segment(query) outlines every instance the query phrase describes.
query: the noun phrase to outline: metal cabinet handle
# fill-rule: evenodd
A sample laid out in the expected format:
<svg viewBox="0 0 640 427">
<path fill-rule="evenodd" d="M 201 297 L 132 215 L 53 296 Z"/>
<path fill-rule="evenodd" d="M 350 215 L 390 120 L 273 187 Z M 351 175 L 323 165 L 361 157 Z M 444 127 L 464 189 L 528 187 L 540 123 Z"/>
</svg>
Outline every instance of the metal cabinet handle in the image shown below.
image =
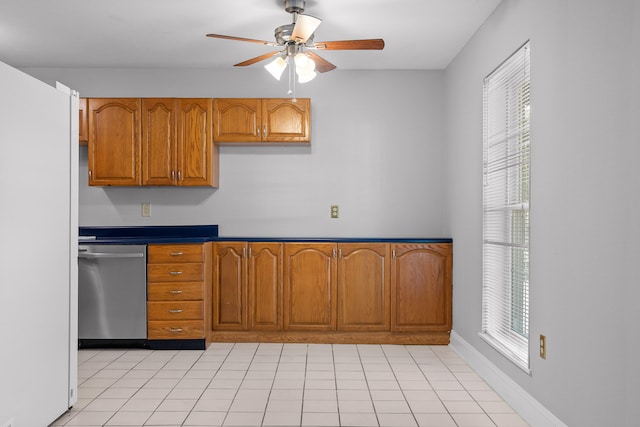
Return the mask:
<svg viewBox="0 0 640 427">
<path fill-rule="evenodd" d="M 265 137 L 266 139 L 267 135 L 266 124 L 265 126 L 264 124 L 263 129 L 263 137 Z"/>
<path fill-rule="evenodd" d="M 89 178 L 91 181 L 92 177 L 92 171 L 90 170 L 88 172 Z"/>
<path fill-rule="evenodd" d="M 338 257 L 341 258 L 343 257 L 342 250 L 343 249 L 339 249 L 338 252 Z"/>
<path fill-rule="evenodd" d="M 174 181 L 175 179 L 175 172 L 173 169 L 171 172 L 171 180 Z"/>
<path fill-rule="evenodd" d="M 169 328 L 169 331 L 172 332 L 181 332 L 184 330 L 181 328 Z"/>
<path fill-rule="evenodd" d="M 185 253 L 181 252 L 171 252 L 170 255 L 173 256 L 181 256 Z"/>
<path fill-rule="evenodd" d="M 259 138 L 261 135 L 261 130 L 259 125 L 257 128 L 257 134 Z"/>
<path fill-rule="evenodd" d="M 178 179 L 178 181 L 182 181 L 181 171 L 179 169 L 177 173 Z"/>
<path fill-rule="evenodd" d="M 171 313 L 180 313 L 184 311 L 181 309 L 169 309 L 168 312 Z"/>
<path fill-rule="evenodd" d="M 184 272 L 180 271 L 172 271 L 168 273 L 171 275 L 180 275 Z"/>
<path fill-rule="evenodd" d="M 184 292 L 181 290 L 169 290 L 169 293 L 172 294 L 180 294 Z"/>
<path fill-rule="evenodd" d="M 247 247 L 243 248 L 242 253 L 242 257 L 245 257 L 246 259 L 247 252 L 246 248 Z"/>
<path fill-rule="evenodd" d="M 332 251 L 333 258 L 336 258 L 337 256 L 337 252 L 335 248 L 333 248 Z"/>
<path fill-rule="evenodd" d="M 249 256 L 250 258 L 253 257 L 252 250 L 251 246 L 249 249 Z"/>
</svg>

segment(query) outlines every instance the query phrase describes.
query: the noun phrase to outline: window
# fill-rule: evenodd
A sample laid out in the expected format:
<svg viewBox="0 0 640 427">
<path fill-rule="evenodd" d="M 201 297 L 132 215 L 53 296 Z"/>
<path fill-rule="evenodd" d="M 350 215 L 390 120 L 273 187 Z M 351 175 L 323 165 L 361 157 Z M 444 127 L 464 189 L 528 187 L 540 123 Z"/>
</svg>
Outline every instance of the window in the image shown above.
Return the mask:
<svg viewBox="0 0 640 427">
<path fill-rule="evenodd" d="M 530 153 L 530 75 L 529 44 L 528 42 L 515 53 L 484 80 L 483 197 L 483 281 L 482 338 L 527 372 L 529 368 L 529 235 Z"/>
</svg>

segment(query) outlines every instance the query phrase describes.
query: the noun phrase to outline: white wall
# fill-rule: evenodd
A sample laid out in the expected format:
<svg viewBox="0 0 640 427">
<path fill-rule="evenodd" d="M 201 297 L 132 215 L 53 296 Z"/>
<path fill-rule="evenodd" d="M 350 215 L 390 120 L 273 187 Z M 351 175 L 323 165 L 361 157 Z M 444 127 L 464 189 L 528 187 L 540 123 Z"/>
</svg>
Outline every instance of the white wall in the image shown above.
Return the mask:
<svg viewBox="0 0 640 427">
<path fill-rule="evenodd" d="M 445 72 L 448 155 L 447 169 L 448 231 L 455 241 L 454 283 L 454 330 L 565 423 L 571 426 L 632 426 L 640 420 L 637 356 L 640 348 L 637 263 L 640 258 L 637 211 L 640 206 L 638 163 L 640 157 L 639 128 L 639 97 L 640 7 L 637 1 L 511 0 L 502 3 Z M 530 343 L 532 372 L 530 376 L 511 364 L 477 336 L 481 327 L 482 79 L 529 38 L 531 42 L 531 87 L 532 141 Z M 547 335 L 547 360 L 538 357 L 538 335 Z"/>
<path fill-rule="evenodd" d="M 443 137 L 443 71 L 352 71 L 336 70 L 318 76 L 312 83 L 297 86 L 297 96 L 312 98 L 312 141 L 310 147 L 220 147 L 220 188 L 216 190 L 196 188 L 90 188 L 86 186 L 87 158 L 86 147 L 80 151 L 80 225 L 201 224 L 219 224 L 221 236 L 341 237 L 442 237 L 444 232 L 443 181 L 443 164 L 445 145 Z M 30 69 L 24 70 L 46 81 L 58 80 L 80 91 L 82 97 L 287 97 L 287 81 L 276 82 L 261 66 L 250 69 L 210 70 L 200 69 L 183 70 L 163 69 L 134 70 L 126 69 Z M 140 202 L 151 202 L 152 218 L 141 218 Z M 330 219 L 329 213 L 332 203 L 340 206 L 340 219 Z"/>
</svg>

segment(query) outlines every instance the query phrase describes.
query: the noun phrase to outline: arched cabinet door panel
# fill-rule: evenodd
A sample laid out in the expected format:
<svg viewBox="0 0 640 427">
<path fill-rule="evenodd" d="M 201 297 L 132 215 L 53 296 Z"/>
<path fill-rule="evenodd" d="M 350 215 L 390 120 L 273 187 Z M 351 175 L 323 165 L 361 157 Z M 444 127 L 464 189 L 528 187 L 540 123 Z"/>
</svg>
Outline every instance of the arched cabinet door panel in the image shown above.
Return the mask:
<svg viewBox="0 0 640 427">
<path fill-rule="evenodd" d="M 390 245 L 386 243 L 366 243 L 339 243 L 338 248 L 338 306 L 337 329 L 343 331 L 390 331 Z"/>
<path fill-rule="evenodd" d="M 141 143 L 140 128 L 140 114 L 141 108 L 140 99 L 118 98 L 114 99 L 106 98 L 92 98 L 88 100 L 89 112 L 88 173 L 90 186 L 136 186 L 141 185 L 140 162 Z"/>
<path fill-rule="evenodd" d="M 452 299 L 451 277 L 452 265 L 452 253 L 450 244 L 392 244 L 391 290 L 391 330 L 395 332 L 450 332 L 452 323 L 451 303 Z"/>
<path fill-rule="evenodd" d="M 299 330 L 310 331 L 332 331 L 336 329 L 336 288 L 337 270 L 336 266 L 337 248 L 336 243 L 310 243 L 285 243 L 284 248 L 284 329 L 291 331 Z"/>
</svg>

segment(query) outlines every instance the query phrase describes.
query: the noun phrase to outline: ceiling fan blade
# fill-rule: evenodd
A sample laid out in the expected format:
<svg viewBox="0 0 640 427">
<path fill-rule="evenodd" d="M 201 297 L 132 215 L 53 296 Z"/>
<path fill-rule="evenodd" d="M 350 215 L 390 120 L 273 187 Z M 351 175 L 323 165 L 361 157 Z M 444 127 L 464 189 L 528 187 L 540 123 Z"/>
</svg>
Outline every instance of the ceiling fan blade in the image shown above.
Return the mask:
<svg viewBox="0 0 640 427">
<path fill-rule="evenodd" d="M 309 37 L 313 34 L 323 20 L 309 15 L 300 14 L 302 15 L 297 15 L 297 17 L 295 25 L 291 35 L 291 39 L 301 43 L 305 43 Z"/>
<path fill-rule="evenodd" d="M 337 41 L 317 42 L 313 44 L 313 47 L 320 50 L 382 50 L 385 45 L 383 39 L 364 39 L 360 40 L 345 40 Z"/>
<path fill-rule="evenodd" d="M 238 37 L 222 35 L 214 34 L 207 34 L 206 36 L 208 37 L 225 39 L 230 40 L 242 41 L 255 43 L 272 46 L 276 46 L 276 43 L 262 40 L 253 39 Z"/>
<path fill-rule="evenodd" d="M 316 70 L 321 73 L 327 72 L 332 70 L 336 68 L 336 66 L 313 52 L 307 50 L 305 53 L 315 62 L 316 66 Z"/>
<path fill-rule="evenodd" d="M 247 66 L 264 60 L 274 56 L 282 52 L 280 51 L 273 51 L 250 59 L 233 65 L 236 66 Z"/>
</svg>

